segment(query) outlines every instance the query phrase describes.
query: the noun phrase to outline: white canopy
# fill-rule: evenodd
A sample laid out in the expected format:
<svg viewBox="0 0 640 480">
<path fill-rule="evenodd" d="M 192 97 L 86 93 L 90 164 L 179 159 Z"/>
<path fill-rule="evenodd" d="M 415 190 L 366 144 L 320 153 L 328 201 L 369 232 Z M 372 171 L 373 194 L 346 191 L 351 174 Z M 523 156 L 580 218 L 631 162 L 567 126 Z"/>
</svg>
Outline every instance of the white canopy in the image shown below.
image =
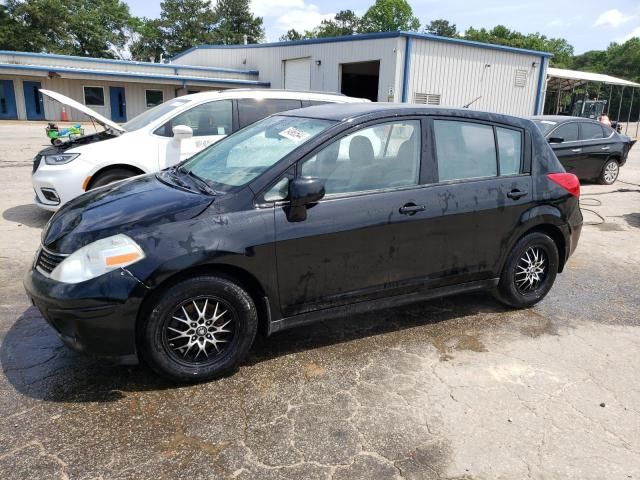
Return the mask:
<svg viewBox="0 0 640 480">
<path fill-rule="evenodd" d="M 591 82 L 633 87 L 640 87 L 640 84 L 611 76 L 602 74 L 572 70 L 553 68 L 547 68 L 548 82 L 548 88 L 556 91 L 559 87 L 563 90 L 570 90 L 575 87 Z"/>
</svg>

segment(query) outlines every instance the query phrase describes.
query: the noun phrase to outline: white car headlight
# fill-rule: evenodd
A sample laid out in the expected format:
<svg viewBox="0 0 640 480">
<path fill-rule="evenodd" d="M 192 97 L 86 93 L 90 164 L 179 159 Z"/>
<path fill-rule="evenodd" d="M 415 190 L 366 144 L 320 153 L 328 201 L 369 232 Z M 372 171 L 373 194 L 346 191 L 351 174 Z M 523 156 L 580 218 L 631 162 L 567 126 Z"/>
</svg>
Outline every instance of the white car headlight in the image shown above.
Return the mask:
<svg viewBox="0 0 640 480">
<path fill-rule="evenodd" d="M 63 260 L 51 273 L 51 278 L 64 283 L 79 283 L 99 276 L 122 267 L 126 267 L 146 257 L 139 245 L 126 235 L 119 234 L 110 237 L 98 240 L 81 248 Z"/>
<path fill-rule="evenodd" d="M 69 163 L 80 155 L 79 153 L 63 153 L 61 154 L 45 155 L 44 158 L 45 163 L 49 165 L 60 165 Z"/>
</svg>

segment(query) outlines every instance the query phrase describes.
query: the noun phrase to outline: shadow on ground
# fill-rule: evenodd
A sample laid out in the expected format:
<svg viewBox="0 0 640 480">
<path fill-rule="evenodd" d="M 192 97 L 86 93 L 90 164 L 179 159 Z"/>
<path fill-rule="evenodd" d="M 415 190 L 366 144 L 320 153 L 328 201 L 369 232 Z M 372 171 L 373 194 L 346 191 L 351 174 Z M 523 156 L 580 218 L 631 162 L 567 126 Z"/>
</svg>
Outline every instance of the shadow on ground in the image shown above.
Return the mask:
<svg viewBox="0 0 640 480">
<path fill-rule="evenodd" d="M 34 228 L 43 228 L 52 215 L 52 212 L 45 211 L 32 204 L 28 204 L 26 205 L 22 205 L 11 207 L 3 211 L 2 215 L 5 220 L 28 226 Z"/>
<path fill-rule="evenodd" d="M 0 347 L 0 361 L 7 380 L 21 393 L 33 398 L 57 402 L 112 402 L 124 397 L 124 392 L 159 390 L 177 387 L 160 378 L 145 366 L 125 367 L 77 354 L 67 349 L 34 307 L 30 307 L 13 323 Z M 255 366 L 274 358 L 317 348 L 419 327 L 414 334 L 427 344 L 431 343 L 440 352 L 442 360 L 447 360 L 448 350 L 486 351 L 478 336 L 488 329 L 503 322 L 505 309 L 486 294 L 469 294 L 314 324 L 306 327 L 282 332 L 267 338 L 259 336 L 243 366 Z M 400 342 L 406 335 L 389 338 L 385 342 Z M 378 348 L 363 342 L 362 349 Z"/>
</svg>

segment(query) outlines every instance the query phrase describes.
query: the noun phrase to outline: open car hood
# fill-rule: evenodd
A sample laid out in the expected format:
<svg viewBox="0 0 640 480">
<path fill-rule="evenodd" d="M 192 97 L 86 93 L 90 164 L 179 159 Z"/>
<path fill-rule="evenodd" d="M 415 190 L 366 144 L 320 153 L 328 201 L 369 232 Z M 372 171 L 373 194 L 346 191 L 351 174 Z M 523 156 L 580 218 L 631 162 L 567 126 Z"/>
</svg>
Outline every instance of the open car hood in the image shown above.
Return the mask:
<svg viewBox="0 0 640 480">
<path fill-rule="evenodd" d="M 50 90 L 40 89 L 39 91 L 46 96 L 55 100 L 66 106 L 73 108 L 88 116 L 104 127 L 106 129 L 108 128 L 121 133 L 126 131 L 123 127 L 101 115 L 95 111 L 73 99 L 59 93 Z"/>
</svg>

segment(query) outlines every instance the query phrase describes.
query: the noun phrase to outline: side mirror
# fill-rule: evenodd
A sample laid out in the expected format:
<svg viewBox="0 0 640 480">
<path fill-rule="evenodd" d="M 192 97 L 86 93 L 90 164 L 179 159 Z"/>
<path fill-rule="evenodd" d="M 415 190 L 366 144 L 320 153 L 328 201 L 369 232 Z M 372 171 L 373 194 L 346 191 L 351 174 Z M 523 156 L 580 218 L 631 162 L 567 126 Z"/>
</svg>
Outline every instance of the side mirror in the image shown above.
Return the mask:
<svg viewBox="0 0 640 480">
<path fill-rule="evenodd" d="M 551 144 L 559 144 L 564 142 L 564 138 L 560 137 L 550 137 L 547 141 Z"/>
<path fill-rule="evenodd" d="M 290 204 L 288 208 L 287 216 L 290 222 L 298 222 L 306 220 L 307 216 L 307 210 L 308 206 L 317 202 L 324 197 L 325 193 L 324 182 L 316 178 L 297 178 L 289 182 L 289 198 Z"/>
<path fill-rule="evenodd" d="M 191 138 L 193 135 L 193 131 L 191 127 L 184 125 L 177 125 L 172 128 L 174 140 L 179 141 L 185 140 Z"/>
</svg>

